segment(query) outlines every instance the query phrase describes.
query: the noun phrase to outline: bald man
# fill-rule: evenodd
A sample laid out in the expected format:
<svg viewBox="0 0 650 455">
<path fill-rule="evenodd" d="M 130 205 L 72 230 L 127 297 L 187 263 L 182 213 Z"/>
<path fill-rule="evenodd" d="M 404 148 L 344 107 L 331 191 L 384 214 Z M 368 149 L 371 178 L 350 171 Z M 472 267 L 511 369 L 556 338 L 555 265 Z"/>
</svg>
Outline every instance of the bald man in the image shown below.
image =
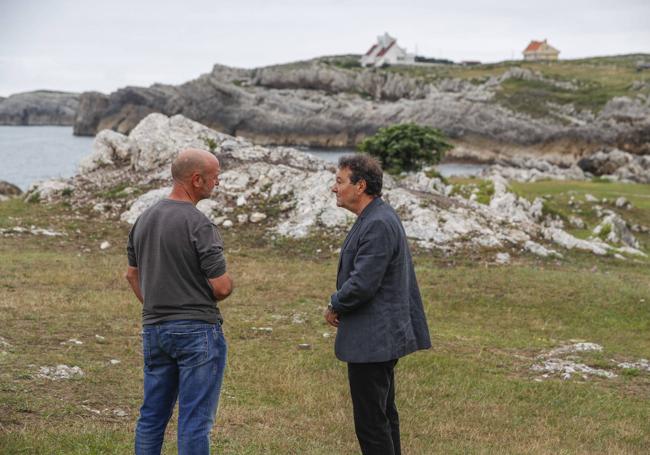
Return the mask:
<svg viewBox="0 0 650 455">
<path fill-rule="evenodd" d="M 195 207 L 200 200 L 208 198 L 219 182 L 220 165 L 216 157 L 205 150 L 189 149 L 180 152 L 172 163 L 173 188 L 169 196 L 143 212 L 132 228 L 128 238 L 128 266 L 126 277 L 135 295 L 142 304 L 144 371 L 144 398 L 136 428 L 135 454 L 160 454 L 166 427 L 178 398 L 178 454 L 209 454 L 209 436 L 216 414 L 225 366 L 227 348 L 221 327 L 223 321 L 217 303 L 228 297 L 233 289 L 233 283 L 227 272 L 222 240 L 215 225 Z"/>
</svg>

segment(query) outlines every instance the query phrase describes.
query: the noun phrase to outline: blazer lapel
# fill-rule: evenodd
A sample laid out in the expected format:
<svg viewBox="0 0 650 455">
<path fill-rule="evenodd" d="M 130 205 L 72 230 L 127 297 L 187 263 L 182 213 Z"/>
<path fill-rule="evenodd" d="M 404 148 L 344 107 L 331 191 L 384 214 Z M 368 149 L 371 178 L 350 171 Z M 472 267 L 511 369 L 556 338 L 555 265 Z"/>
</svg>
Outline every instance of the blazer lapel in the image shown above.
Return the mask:
<svg viewBox="0 0 650 455">
<path fill-rule="evenodd" d="M 340 274 L 342 262 L 343 255 L 343 251 L 347 248 L 353 237 L 355 233 L 361 224 L 362 218 L 358 217 L 354 224 L 348 233 L 339 254 L 339 259 L 337 271 L 337 290 L 339 287 L 339 283 L 341 279 Z"/>
</svg>

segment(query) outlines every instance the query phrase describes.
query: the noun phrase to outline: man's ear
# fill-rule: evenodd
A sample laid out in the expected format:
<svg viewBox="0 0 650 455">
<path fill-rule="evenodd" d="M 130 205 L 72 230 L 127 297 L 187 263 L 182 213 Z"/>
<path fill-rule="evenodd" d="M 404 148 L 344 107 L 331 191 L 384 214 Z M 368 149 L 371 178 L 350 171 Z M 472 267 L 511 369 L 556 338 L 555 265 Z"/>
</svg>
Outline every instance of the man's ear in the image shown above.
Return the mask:
<svg viewBox="0 0 650 455">
<path fill-rule="evenodd" d="M 192 174 L 191 179 L 191 183 L 193 187 L 200 187 L 199 177 L 200 179 L 201 177 L 200 173 L 196 172 Z"/>
<path fill-rule="evenodd" d="M 360 194 L 363 194 L 367 188 L 367 182 L 364 180 L 366 179 L 360 179 L 358 183 L 359 185 Z"/>
</svg>

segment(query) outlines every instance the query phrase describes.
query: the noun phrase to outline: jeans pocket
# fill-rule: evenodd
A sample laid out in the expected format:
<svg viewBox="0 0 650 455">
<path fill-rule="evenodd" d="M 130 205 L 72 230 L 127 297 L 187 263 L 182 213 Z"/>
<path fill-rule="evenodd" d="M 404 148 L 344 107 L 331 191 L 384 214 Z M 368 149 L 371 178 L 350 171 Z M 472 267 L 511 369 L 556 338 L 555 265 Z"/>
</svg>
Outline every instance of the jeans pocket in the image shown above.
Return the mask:
<svg viewBox="0 0 650 455">
<path fill-rule="evenodd" d="M 208 334 L 206 330 L 182 333 L 172 333 L 170 334 L 173 339 L 174 350 L 179 366 L 190 367 L 198 365 L 204 362 L 208 359 Z"/>
</svg>

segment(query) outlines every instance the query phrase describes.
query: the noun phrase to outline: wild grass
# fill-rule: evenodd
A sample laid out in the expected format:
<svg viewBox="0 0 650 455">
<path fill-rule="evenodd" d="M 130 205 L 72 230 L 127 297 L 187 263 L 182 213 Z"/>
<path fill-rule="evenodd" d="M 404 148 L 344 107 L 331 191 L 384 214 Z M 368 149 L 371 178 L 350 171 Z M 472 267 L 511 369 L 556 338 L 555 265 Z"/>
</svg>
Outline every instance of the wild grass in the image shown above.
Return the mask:
<svg viewBox="0 0 650 455">
<path fill-rule="evenodd" d="M 400 359 L 397 369 L 397 402 L 401 413 L 403 449 L 405 454 L 466 453 L 536 453 L 545 454 L 644 453 L 650 450 L 650 372 L 623 373 L 610 360 L 636 360 L 650 353 L 650 283 L 647 264 L 569 253 L 562 262 L 517 255 L 510 266 L 494 266 L 488 255 L 442 255 L 419 251 L 414 259 L 434 344 L 433 349 Z M 140 307 L 122 277 L 126 263 L 123 247 L 129 227 L 60 206 L 52 207 L 15 201 L 0 203 L 0 227 L 31 224 L 63 230 L 69 235 L 55 238 L 28 236 L 0 237 L 0 335 L 10 346 L 0 346 L 0 454 L 122 454 L 132 452 L 133 430 L 141 397 L 142 364 L 140 341 Z M 221 305 L 226 321 L 224 327 L 229 346 L 229 357 L 217 423 L 211 438 L 218 454 L 357 454 L 344 364 L 333 357 L 333 330 L 322 321 L 322 312 L 335 283 L 336 255 L 343 233 L 320 235 L 297 242 L 271 238 L 260 226 L 224 231 L 229 267 L 238 287 L 234 295 Z M 603 354 L 584 357 L 593 366 L 607 367 L 620 374 L 614 379 L 551 378 L 538 383 L 531 368 L 540 352 L 580 339 L 604 345 Z M 56 381 L 37 378 L 38 367 L 60 364 L 79 366 L 86 375 L 80 379 Z M 639 189 L 607 184 L 597 188 L 568 185 L 573 191 L 622 191 L 644 211 L 643 198 L 633 199 Z M 527 195 L 553 192 L 551 183 L 519 187 Z M 169 426 L 164 453 L 175 454 L 175 423 Z M 101 240 L 110 240 L 112 248 L 99 250 Z M 272 333 L 256 331 L 253 327 L 273 327 Z M 82 346 L 66 343 L 71 337 L 83 342 Z M 297 349 L 302 342 L 311 345 L 309 350 Z"/>
</svg>

